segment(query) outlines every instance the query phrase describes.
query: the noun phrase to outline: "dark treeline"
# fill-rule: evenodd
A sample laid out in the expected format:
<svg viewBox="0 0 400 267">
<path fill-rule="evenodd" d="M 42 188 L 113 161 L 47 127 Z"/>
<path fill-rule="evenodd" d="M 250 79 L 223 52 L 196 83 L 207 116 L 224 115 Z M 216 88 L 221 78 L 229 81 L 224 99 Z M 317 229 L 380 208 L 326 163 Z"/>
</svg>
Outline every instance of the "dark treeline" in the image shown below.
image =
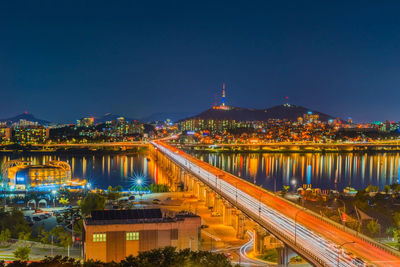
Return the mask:
<svg viewBox="0 0 400 267">
<path fill-rule="evenodd" d="M 53 267 L 63 266 L 64 267 L 101 267 L 105 266 L 110 267 L 157 267 L 230 267 L 234 266 L 224 254 L 213 253 L 208 251 L 202 251 L 194 252 L 187 249 L 178 251 L 173 247 L 166 247 L 162 249 L 156 249 L 144 252 L 140 252 L 138 256 L 129 256 L 120 262 L 103 263 L 103 262 L 90 260 L 84 263 L 72 258 L 57 256 L 52 258 L 48 257 L 40 262 L 33 262 L 29 263 L 20 261 L 16 261 L 7 264 L 7 267 L 23 267 L 27 266 L 32 267 L 40 266 Z M 5 262 L 0 262 L 1 267 L 5 266 Z"/>
</svg>

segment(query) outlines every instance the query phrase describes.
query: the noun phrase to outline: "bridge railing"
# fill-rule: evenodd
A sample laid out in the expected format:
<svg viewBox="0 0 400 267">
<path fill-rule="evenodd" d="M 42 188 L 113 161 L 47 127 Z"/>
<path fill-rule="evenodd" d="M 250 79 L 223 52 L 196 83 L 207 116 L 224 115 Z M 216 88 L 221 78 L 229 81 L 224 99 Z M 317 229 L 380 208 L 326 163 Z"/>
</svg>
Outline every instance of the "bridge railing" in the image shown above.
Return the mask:
<svg viewBox="0 0 400 267">
<path fill-rule="evenodd" d="M 278 195 L 258 185 L 259 189 L 266 193 L 270 195 L 278 198 L 290 204 L 295 206 L 299 209 L 303 209 L 307 213 L 319 219 L 320 220 L 325 222 L 341 230 L 351 234 L 374 246 L 383 250 L 395 256 L 400 257 L 400 252 L 394 249 L 367 236 L 361 233 L 341 224 L 319 214 L 311 210 L 305 208 Z M 252 186 L 258 186 L 251 183 L 244 179 L 237 177 L 239 179 Z M 227 175 L 234 175 L 223 170 L 219 169 L 219 170 Z"/>
<path fill-rule="evenodd" d="M 291 247 L 291 248 L 299 253 L 315 264 L 319 266 L 329 266 L 310 249 L 305 247 L 298 242 L 295 245 L 295 237 L 281 231 L 275 227 L 270 223 L 268 223 L 264 220 L 260 219 L 259 215 L 250 210 L 243 205 L 237 202 L 237 201 L 220 189 L 209 180 L 204 178 L 189 167 L 185 166 L 175 159 L 178 155 L 173 155 L 173 157 L 168 157 L 176 164 L 187 171 L 195 176 L 214 191 L 223 198 L 229 202 L 234 206 L 240 210 L 250 218 L 261 225 L 267 229 L 278 238 Z M 207 171 L 200 167 L 198 167 L 207 172 Z M 164 150 L 168 148 L 163 147 Z M 163 153 L 162 149 L 159 150 Z M 217 177 L 217 179 L 223 180 L 221 179 Z M 252 198 L 254 197 L 247 195 Z"/>
<path fill-rule="evenodd" d="M 351 234 L 360 239 L 368 243 L 389 253 L 393 255 L 398 257 L 400 256 L 400 252 L 392 248 L 374 240 L 371 238 L 365 235 L 347 227 L 340 224 L 331 220 L 330 219 L 310 210 L 306 209 L 304 211 L 310 215 L 335 227 L 341 230 Z M 258 187 L 263 191 L 288 203 L 295 206 L 300 209 L 304 209 L 305 208 L 284 198 L 273 193 L 261 187 Z M 252 186 L 256 186 L 256 185 L 238 177 L 237 178 L 246 183 Z M 218 169 L 219 171 L 225 173 L 226 175 L 235 176 L 222 170 Z M 175 161 L 180 167 L 182 165 Z M 209 187 L 213 188 L 213 184 Z M 224 192 L 220 192 L 221 196 Z M 200 176 L 195 175 L 198 177 Z"/>
</svg>

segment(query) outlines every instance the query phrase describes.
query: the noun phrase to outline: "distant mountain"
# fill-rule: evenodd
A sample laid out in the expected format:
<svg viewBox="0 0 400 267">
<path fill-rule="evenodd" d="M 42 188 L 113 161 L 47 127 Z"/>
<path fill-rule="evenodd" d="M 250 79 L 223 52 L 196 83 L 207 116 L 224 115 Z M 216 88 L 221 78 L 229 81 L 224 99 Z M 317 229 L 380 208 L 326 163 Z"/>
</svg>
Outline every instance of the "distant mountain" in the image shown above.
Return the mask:
<svg viewBox="0 0 400 267">
<path fill-rule="evenodd" d="M 176 122 L 184 118 L 195 115 L 193 114 L 195 113 L 177 112 L 166 113 L 158 112 L 160 113 L 155 113 L 148 116 L 144 117 L 141 118 L 140 121 L 149 123 L 151 122 L 160 121 L 164 121 L 168 119 L 169 119 L 173 122 Z"/>
<path fill-rule="evenodd" d="M 32 122 L 36 122 L 41 125 L 47 125 L 51 124 L 51 122 L 44 120 L 36 118 L 33 114 L 27 113 L 23 113 L 10 118 L 4 119 L 0 119 L 0 122 L 6 122 L 9 124 L 16 123 L 14 122 L 19 122 L 20 120 L 24 120 Z"/>
<path fill-rule="evenodd" d="M 270 119 L 286 119 L 290 121 L 296 121 L 298 117 L 303 117 L 303 115 L 310 111 L 314 114 L 318 114 L 320 121 L 327 121 L 336 117 L 328 115 L 318 111 L 313 110 L 300 106 L 293 105 L 289 104 L 280 105 L 265 109 L 250 109 L 246 108 L 232 107 L 228 110 L 216 109 L 209 109 L 197 115 L 188 118 L 188 119 L 193 118 L 208 119 L 225 120 L 248 121 L 266 121 Z"/>
<path fill-rule="evenodd" d="M 108 113 L 100 117 L 95 117 L 95 123 L 106 123 L 104 122 L 115 120 L 121 117 L 128 121 L 132 121 L 137 120 L 132 118 L 131 118 L 120 115 Z"/>
</svg>

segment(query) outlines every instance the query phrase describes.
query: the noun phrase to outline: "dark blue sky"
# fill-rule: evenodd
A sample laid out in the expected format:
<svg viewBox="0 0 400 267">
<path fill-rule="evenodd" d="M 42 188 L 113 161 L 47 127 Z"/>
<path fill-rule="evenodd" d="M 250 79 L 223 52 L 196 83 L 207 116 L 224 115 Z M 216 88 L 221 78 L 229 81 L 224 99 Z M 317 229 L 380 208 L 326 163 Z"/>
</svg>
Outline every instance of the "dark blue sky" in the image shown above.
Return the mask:
<svg viewBox="0 0 400 267">
<path fill-rule="evenodd" d="M 399 120 L 400 80 L 400 4 L 392 1 L 189 1 L 15 1 L 0 2 L 0 87 L 1 93 L 0 118 L 8 117 L 27 110 L 38 117 L 52 121 L 72 121 L 83 116 L 103 114 L 109 112 L 134 117 L 140 117 L 159 112 L 196 112 L 204 110 L 214 103 L 214 93 L 227 83 L 227 104 L 244 107 L 264 108 L 283 103 L 284 96 L 289 96 L 291 103 L 301 105 L 343 118 L 352 117 L 358 121 L 381 120 Z"/>
</svg>

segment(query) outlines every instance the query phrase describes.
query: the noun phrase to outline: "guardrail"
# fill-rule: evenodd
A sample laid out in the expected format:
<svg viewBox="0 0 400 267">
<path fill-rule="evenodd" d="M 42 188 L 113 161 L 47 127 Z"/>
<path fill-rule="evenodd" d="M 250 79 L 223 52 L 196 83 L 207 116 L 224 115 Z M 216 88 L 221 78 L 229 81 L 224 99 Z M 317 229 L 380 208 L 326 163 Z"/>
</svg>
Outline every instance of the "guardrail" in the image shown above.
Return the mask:
<svg viewBox="0 0 400 267">
<path fill-rule="evenodd" d="M 290 247 L 295 251 L 307 259 L 312 263 L 318 266 L 330 266 L 322 260 L 308 249 L 303 246 L 297 242 L 296 244 L 293 236 L 290 236 L 277 229 L 270 224 L 265 222 L 264 220 L 260 220 L 259 215 L 249 210 L 244 206 L 237 202 L 229 196 L 205 179 L 204 179 L 195 172 L 189 168 L 183 165 L 178 162 L 173 158 L 169 157 L 174 163 L 187 171 L 191 173 L 195 176 L 214 191 L 234 206 L 240 210 L 250 218 L 254 221 L 261 225 L 279 239 Z M 161 153 L 166 154 L 161 151 L 160 151 Z"/>
<path fill-rule="evenodd" d="M 251 186 L 254 186 L 266 193 L 282 200 L 289 204 L 293 205 L 307 213 L 337 228 L 353 235 L 372 245 L 385 251 L 395 256 L 400 257 L 400 251 L 398 251 L 367 236 L 346 226 L 340 224 L 311 210 L 307 209 L 276 194 L 264 188 L 249 182 L 247 180 L 243 179 L 221 169 L 218 170 L 228 175 L 232 176 L 246 183 Z"/>
</svg>

